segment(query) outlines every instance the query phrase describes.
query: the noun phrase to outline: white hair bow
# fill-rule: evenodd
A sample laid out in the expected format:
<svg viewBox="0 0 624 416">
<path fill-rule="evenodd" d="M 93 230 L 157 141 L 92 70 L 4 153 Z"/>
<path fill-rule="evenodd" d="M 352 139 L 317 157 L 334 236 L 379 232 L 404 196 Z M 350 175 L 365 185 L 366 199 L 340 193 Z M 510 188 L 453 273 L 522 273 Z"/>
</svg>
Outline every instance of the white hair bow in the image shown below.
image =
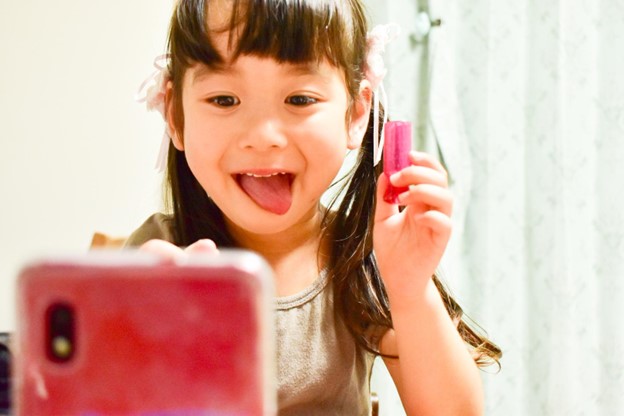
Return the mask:
<svg viewBox="0 0 624 416">
<path fill-rule="evenodd" d="M 161 114 L 166 124 L 165 103 L 165 99 L 167 83 L 170 81 L 170 75 L 168 69 L 169 54 L 163 54 L 155 58 L 154 63 L 155 70 L 149 77 L 144 80 L 135 96 L 135 100 L 140 103 L 145 102 L 146 106 L 149 111 L 156 110 Z M 161 140 L 161 144 L 155 168 L 160 172 L 165 171 L 170 140 L 170 135 L 166 126 Z"/>
<path fill-rule="evenodd" d="M 383 148 L 383 128 L 388 118 L 388 107 L 387 96 L 382 83 L 387 71 L 382 55 L 387 44 L 398 37 L 400 31 L 400 27 L 394 23 L 384 25 L 379 25 L 373 28 L 367 35 L 367 52 L 365 74 L 366 79 L 370 82 L 374 92 L 373 103 L 373 132 L 374 136 L 373 143 L 373 160 L 375 167 L 381 159 Z M 379 131 L 379 108 L 380 98 L 385 110 L 381 135 Z"/>
</svg>

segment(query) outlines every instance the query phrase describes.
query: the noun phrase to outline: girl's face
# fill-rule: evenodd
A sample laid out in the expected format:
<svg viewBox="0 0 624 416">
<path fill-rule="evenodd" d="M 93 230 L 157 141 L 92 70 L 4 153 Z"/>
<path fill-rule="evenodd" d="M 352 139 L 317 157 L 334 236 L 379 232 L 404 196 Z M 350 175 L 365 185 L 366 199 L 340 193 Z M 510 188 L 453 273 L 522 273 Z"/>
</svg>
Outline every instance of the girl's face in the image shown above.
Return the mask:
<svg viewBox="0 0 624 416">
<path fill-rule="evenodd" d="M 244 55 L 218 71 L 199 64 L 187 69 L 183 82 L 184 133 L 182 139 L 174 134 L 174 143 L 179 150 L 184 150 L 189 167 L 203 188 L 223 212 L 230 224 L 252 233 L 261 234 L 277 233 L 314 216 L 318 209 L 319 200 L 339 171 L 347 150 L 359 147 L 367 125 L 371 94 L 367 81 L 363 81 L 359 96 L 351 109 L 342 71 L 327 63 L 298 65 L 278 62 L 273 59 Z"/>
</svg>

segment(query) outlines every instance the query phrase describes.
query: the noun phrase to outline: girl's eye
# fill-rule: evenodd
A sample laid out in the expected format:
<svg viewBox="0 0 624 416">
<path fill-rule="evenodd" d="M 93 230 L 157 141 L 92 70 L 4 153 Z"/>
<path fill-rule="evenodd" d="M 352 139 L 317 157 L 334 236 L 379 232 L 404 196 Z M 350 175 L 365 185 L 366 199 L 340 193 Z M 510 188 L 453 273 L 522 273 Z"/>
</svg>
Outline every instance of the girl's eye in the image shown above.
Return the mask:
<svg viewBox="0 0 624 416">
<path fill-rule="evenodd" d="M 239 104 L 240 103 L 239 99 L 233 96 L 222 95 L 220 96 L 211 97 L 208 101 L 209 103 L 214 104 L 220 107 L 231 107 Z"/>
<path fill-rule="evenodd" d="M 309 96 L 299 95 L 294 95 L 296 96 L 291 96 L 287 98 L 286 102 L 293 105 L 298 106 L 305 106 L 317 103 L 318 101 L 317 99 Z"/>
</svg>

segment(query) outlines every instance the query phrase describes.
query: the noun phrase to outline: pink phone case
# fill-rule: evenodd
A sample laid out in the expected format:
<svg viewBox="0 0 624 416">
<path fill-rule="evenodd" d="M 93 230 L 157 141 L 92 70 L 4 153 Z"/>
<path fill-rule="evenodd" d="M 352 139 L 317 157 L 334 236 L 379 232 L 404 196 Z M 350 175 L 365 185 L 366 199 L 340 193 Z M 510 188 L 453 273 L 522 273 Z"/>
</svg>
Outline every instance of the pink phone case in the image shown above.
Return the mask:
<svg viewBox="0 0 624 416">
<path fill-rule="evenodd" d="M 18 282 L 18 326 L 16 336 L 14 404 L 17 416 L 50 415 L 137 415 L 146 416 L 271 415 L 276 413 L 274 337 L 272 304 L 273 300 L 272 274 L 268 266 L 260 257 L 249 252 L 231 250 L 214 256 L 190 257 L 182 264 L 164 263 L 158 258 L 132 251 L 90 253 L 76 258 L 43 260 L 31 263 L 22 270 Z"/>
</svg>

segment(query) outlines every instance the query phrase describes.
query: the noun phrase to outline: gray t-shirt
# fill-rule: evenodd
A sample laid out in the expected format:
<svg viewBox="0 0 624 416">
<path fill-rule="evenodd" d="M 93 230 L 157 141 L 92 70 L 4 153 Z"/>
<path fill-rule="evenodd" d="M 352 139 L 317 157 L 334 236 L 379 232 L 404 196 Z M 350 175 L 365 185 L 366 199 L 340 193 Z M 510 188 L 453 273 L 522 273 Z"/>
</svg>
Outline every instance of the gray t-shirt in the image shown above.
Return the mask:
<svg viewBox="0 0 624 416">
<path fill-rule="evenodd" d="M 371 411 L 369 385 L 374 356 L 357 344 L 342 322 L 335 319 L 331 286 L 325 273 L 320 276 L 310 287 L 295 295 L 275 298 L 278 376 L 278 404 L 280 416 L 297 415 L 369 415 Z M 128 238 L 126 246 L 136 246 L 154 238 L 172 241 L 171 219 L 163 214 L 154 214 Z"/>
</svg>

